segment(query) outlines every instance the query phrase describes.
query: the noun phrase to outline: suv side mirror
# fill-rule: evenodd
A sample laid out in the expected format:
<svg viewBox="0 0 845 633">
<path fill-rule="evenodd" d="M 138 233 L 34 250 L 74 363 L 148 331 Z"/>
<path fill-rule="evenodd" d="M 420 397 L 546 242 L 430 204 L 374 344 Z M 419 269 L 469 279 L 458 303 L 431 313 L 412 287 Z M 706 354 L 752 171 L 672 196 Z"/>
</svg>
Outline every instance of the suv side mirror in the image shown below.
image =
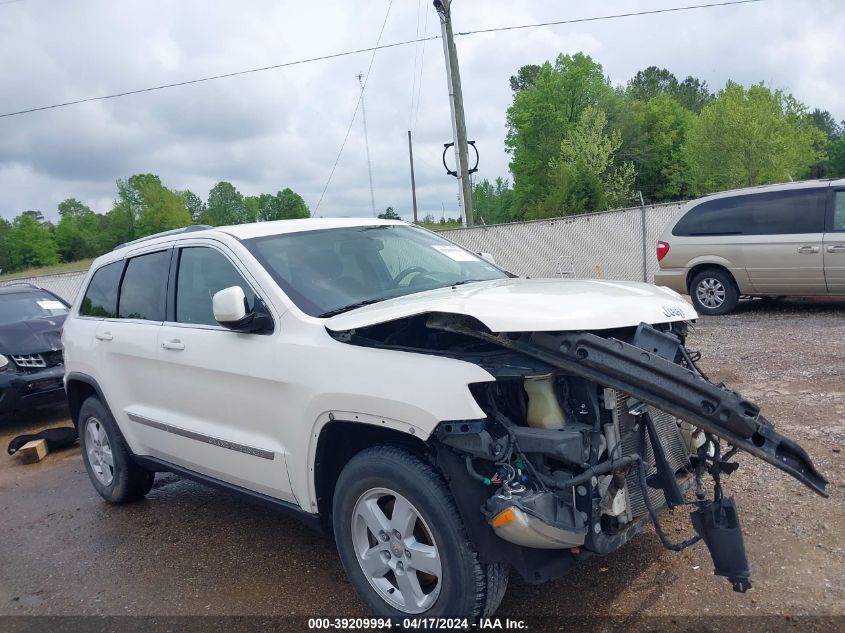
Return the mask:
<svg viewBox="0 0 845 633">
<path fill-rule="evenodd" d="M 273 325 L 272 319 L 260 298 L 256 297 L 254 309 L 250 310 L 243 289 L 239 286 L 232 286 L 219 291 L 213 295 L 212 304 L 214 318 L 224 327 L 234 331 L 247 333 L 268 332 L 272 331 Z"/>
<path fill-rule="evenodd" d="M 494 257 L 491 253 L 487 252 L 478 252 L 478 255 L 484 260 L 493 265 L 496 265 L 496 261 Z"/>
</svg>

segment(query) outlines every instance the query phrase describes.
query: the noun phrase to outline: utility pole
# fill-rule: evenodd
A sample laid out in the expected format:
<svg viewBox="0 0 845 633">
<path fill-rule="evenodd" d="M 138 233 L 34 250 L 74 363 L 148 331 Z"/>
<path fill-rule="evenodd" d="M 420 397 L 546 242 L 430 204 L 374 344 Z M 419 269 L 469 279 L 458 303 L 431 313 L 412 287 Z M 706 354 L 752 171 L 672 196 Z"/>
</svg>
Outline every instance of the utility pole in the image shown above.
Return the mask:
<svg viewBox="0 0 845 633">
<path fill-rule="evenodd" d="M 415 225 L 418 221 L 418 213 L 416 193 L 415 182 L 414 162 L 413 157 L 412 141 L 411 130 L 408 130 L 408 142 L 410 165 L 413 209 L 413 218 Z"/>
<path fill-rule="evenodd" d="M 451 20 L 451 5 L 453 0 L 434 0 L 433 4 L 440 18 L 449 92 L 457 170 L 460 180 L 459 197 L 462 204 L 465 218 L 465 227 L 473 226 L 472 188 L 468 164 L 468 150 L 466 126 L 458 61 Z"/>
<path fill-rule="evenodd" d="M 364 97 L 364 91 L 363 76 L 361 72 L 357 76 L 361 90 L 361 103 L 363 127 L 367 162 L 368 173 L 372 212 L 373 217 L 377 217 L 374 196 L 374 192 L 368 138 Z"/>
</svg>

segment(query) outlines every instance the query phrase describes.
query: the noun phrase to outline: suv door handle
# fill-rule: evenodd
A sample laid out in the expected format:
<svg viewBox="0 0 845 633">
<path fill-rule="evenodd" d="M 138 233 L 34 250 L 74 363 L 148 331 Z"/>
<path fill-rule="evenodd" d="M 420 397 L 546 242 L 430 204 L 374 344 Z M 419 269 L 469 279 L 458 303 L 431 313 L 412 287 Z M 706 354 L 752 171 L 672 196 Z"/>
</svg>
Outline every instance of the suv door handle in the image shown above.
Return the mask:
<svg viewBox="0 0 845 633">
<path fill-rule="evenodd" d="M 113 335 L 109 332 L 99 332 L 95 334 L 96 339 L 100 340 L 101 341 L 112 341 L 113 339 Z"/>
<path fill-rule="evenodd" d="M 820 249 L 818 246 L 806 245 L 798 248 L 797 252 L 803 254 L 809 254 L 818 253 Z"/>
<path fill-rule="evenodd" d="M 171 340 L 162 342 L 161 347 L 166 350 L 171 350 L 180 351 L 185 349 L 185 344 L 178 339 Z"/>
<path fill-rule="evenodd" d="M 832 253 L 845 253 L 845 245 L 829 245 L 831 246 L 827 246 L 827 252 Z"/>
</svg>

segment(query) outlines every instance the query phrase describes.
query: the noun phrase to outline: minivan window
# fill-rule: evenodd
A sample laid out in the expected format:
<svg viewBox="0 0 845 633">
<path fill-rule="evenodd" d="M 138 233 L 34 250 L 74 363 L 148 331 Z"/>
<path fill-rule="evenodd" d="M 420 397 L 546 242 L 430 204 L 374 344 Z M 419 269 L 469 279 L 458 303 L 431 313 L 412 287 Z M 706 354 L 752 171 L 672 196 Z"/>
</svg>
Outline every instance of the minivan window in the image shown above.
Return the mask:
<svg viewBox="0 0 845 633">
<path fill-rule="evenodd" d="M 101 267 L 93 275 L 80 305 L 79 314 L 83 316 L 106 318 L 116 317 L 117 307 L 118 286 L 125 261 L 121 260 Z"/>
<path fill-rule="evenodd" d="M 120 289 L 118 305 L 118 317 L 164 322 L 167 282 L 169 269 L 170 251 L 166 250 L 143 255 L 129 259 Z"/>
<path fill-rule="evenodd" d="M 835 204 L 832 231 L 845 231 L 845 191 L 837 191 L 835 195 Z"/>
<path fill-rule="evenodd" d="M 188 247 L 180 249 L 176 288 L 175 320 L 180 323 L 211 325 L 218 325 L 213 314 L 212 298 L 214 294 L 223 289 L 233 286 L 240 286 L 243 290 L 250 308 L 254 307 L 255 296 L 251 288 L 227 258 L 217 250 L 206 247 Z"/>
<path fill-rule="evenodd" d="M 674 227 L 672 233 L 677 236 L 754 235 L 799 234 L 824 232 L 825 189 L 813 188 L 770 192 L 733 196 L 706 201 L 696 206 L 683 216 Z"/>
</svg>

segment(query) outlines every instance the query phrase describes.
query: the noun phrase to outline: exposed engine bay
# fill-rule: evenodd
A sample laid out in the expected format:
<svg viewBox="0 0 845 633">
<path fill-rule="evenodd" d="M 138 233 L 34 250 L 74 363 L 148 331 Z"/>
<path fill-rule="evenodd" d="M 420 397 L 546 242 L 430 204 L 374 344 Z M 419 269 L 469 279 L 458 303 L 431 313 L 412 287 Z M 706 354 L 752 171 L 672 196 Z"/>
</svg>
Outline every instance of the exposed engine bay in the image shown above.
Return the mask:
<svg viewBox="0 0 845 633">
<path fill-rule="evenodd" d="M 450 314 L 427 314 L 331 334 L 346 343 L 446 356 L 478 364 L 495 377 L 495 381 L 469 385 L 485 419 L 442 421 L 430 440 L 436 451 L 438 465 L 447 477 L 469 533 L 486 562 L 507 561 L 529 581 L 538 582 L 554 576 L 579 559 L 592 554 L 606 554 L 620 547 L 651 521 L 663 545 L 677 552 L 703 539 L 710 551 L 716 574 L 727 578 L 738 592 L 750 588 L 750 572 L 735 500 L 723 494 L 722 479 L 739 467 L 732 459 L 740 449 L 770 463 L 825 497 L 827 483 L 800 446 L 777 433 L 756 405 L 722 385 L 714 385 L 697 366 L 698 355 L 685 347 L 689 324 L 683 321 L 591 332 L 492 333 L 473 317 Z M 680 506 L 692 506 L 690 538 L 674 543 L 661 528 L 660 512 Z"/>
</svg>

